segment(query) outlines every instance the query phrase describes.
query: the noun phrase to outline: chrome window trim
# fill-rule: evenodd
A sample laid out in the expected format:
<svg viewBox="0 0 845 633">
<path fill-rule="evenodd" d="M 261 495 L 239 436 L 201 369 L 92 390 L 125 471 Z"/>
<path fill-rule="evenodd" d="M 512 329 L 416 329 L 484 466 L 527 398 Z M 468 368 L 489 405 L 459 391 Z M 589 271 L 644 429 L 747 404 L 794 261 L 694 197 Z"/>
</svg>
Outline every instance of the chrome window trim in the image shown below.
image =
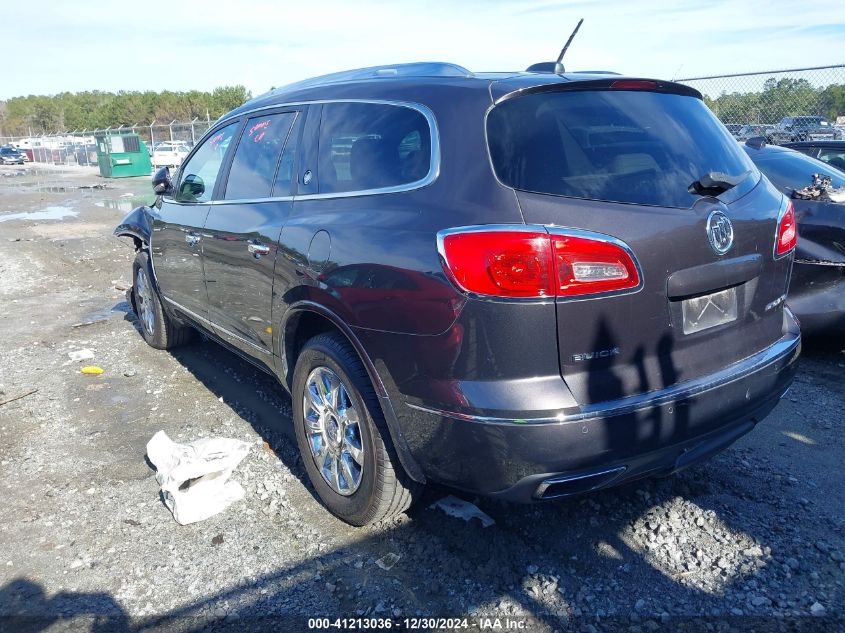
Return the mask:
<svg viewBox="0 0 845 633">
<path fill-rule="evenodd" d="M 524 426 L 543 424 L 571 424 L 635 413 L 683 401 L 706 392 L 729 385 L 761 371 L 799 351 L 801 338 L 799 334 L 787 333 L 774 343 L 760 352 L 711 374 L 663 389 L 607 402 L 582 406 L 578 412 L 533 418 L 508 418 L 476 415 L 450 411 L 406 402 L 409 408 L 450 419 L 489 424 Z"/>
<path fill-rule="evenodd" d="M 398 100 L 362 99 L 330 99 L 276 103 L 243 111 L 218 120 L 213 127 L 202 136 L 196 145 L 198 147 L 210 136 L 233 120 L 243 117 L 248 118 L 255 113 L 280 108 L 341 103 L 357 103 L 405 107 L 416 111 L 424 116 L 429 127 L 431 146 L 429 172 L 424 178 L 405 184 L 374 189 L 263 198 L 228 200 L 221 199 L 204 202 L 181 202 L 172 197 L 166 198 L 167 202 L 186 206 L 202 204 L 246 204 L 262 202 L 312 200 L 357 197 L 406 192 L 422 188 L 431 184 L 439 177 L 441 156 L 439 128 L 432 110 L 423 104 Z"/>
<path fill-rule="evenodd" d="M 294 196 L 278 196 L 274 197 L 241 199 L 226 199 L 214 200 L 205 204 L 216 205 L 239 204 L 248 204 L 274 202 L 288 202 L 294 200 Z"/>
<path fill-rule="evenodd" d="M 247 117 L 256 112 L 277 108 L 346 103 L 355 103 L 381 105 L 409 108 L 418 112 L 424 116 L 429 127 L 431 150 L 429 170 L 426 176 L 419 180 L 394 186 L 363 190 L 311 194 L 283 197 L 279 200 L 312 200 L 357 197 L 405 192 L 422 188 L 433 183 L 439 177 L 441 157 L 439 129 L 434 115 L 430 108 L 419 103 L 396 100 L 370 99 L 329 99 L 279 103 L 260 107 L 238 113 L 226 118 L 221 118 L 217 124 L 225 124 L 227 121 L 241 117 Z M 226 200 L 227 203 L 245 203 L 278 199 L 263 198 L 254 200 Z"/>
<path fill-rule="evenodd" d="M 631 248 L 623 241 L 607 234 L 552 225 L 526 224 L 489 224 L 449 228 L 437 232 L 437 249 L 443 263 L 450 269 L 445 251 L 445 237 L 452 234 L 463 233 L 494 232 L 506 231 L 511 232 L 544 232 L 550 235 L 578 237 L 612 244 L 624 250 L 631 258 L 636 268 L 639 280 L 639 284 L 634 288 L 596 293 L 581 296 L 561 297 L 557 296 L 541 297 L 501 297 L 470 292 L 458 287 L 459 291 L 473 299 L 496 302 L 545 303 L 560 303 L 592 300 L 637 293 L 644 288 L 644 275 L 638 259 Z"/>
<path fill-rule="evenodd" d="M 191 317 L 209 326 L 215 330 L 217 330 L 267 355 L 273 356 L 272 351 L 266 349 L 249 341 L 238 335 L 214 323 L 208 319 L 199 315 L 183 306 L 170 298 L 164 297 L 166 301 Z"/>
</svg>

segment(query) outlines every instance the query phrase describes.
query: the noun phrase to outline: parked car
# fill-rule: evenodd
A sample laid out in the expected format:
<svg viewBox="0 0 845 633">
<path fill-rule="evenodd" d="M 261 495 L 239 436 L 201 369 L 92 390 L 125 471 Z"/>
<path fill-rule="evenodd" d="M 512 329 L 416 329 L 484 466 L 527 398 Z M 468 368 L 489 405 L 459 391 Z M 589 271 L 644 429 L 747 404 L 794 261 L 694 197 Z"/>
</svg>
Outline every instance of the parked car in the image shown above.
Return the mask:
<svg viewBox="0 0 845 633">
<path fill-rule="evenodd" d="M 0 163 L 5 165 L 18 164 L 23 164 L 27 160 L 20 151 L 12 147 L 0 147 Z"/>
<path fill-rule="evenodd" d="M 736 137 L 742 128 L 744 127 L 743 124 L 735 123 L 724 123 L 725 126 L 731 134 Z"/>
<path fill-rule="evenodd" d="M 81 143 L 74 145 L 74 155 L 77 165 L 98 165 L 97 144 L 87 144 Z"/>
<path fill-rule="evenodd" d="M 739 140 L 744 141 L 756 137 L 766 137 L 769 130 L 775 126 L 768 124 L 747 124 L 742 126 L 738 132 L 734 136 Z"/>
<path fill-rule="evenodd" d="M 190 149 L 187 144 L 179 142 L 163 142 L 156 145 L 151 156 L 151 161 L 154 167 L 165 166 L 179 166 L 189 153 Z"/>
<path fill-rule="evenodd" d="M 767 131 L 766 142 L 778 144 L 782 143 L 809 140 L 834 140 L 841 137 L 840 132 L 823 117 L 815 116 L 784 117 L 774 128 Z"/>
<path fill-rule="evenodd" d="M 764 418 L 791 384 L 800 348 L 799 326 L 784 304 L 793 257 L 795 231 L 791 204 L 760 173 L 692 88 L 676 83 L 603 74 L 477 74 L 450 64 L 412 64 L 338 73 L 275 90 L 224 115 L 199 142 L 171 181 L 167 168 L 153 174 L 157 205 L 135 209 L 114 232 L 135 242 L 132 298 L 142 335 L 151 346 L 167 350 L 185 342 L 193 328 L 200 329 L 274 376 L 292 393 L 294 429 L 308 476 L 328 509 L 350 524 L 361 525 L 404 511 L 427 481 L 515 501 L 545 500 L 593 490 L 643 476 L 671 474 L 722 450 Z"/>
<path fill-rule="evenodd" d="M 845 174 L 823 162 L 792 149 L 751 142 L 742 147 L 769 180 L 789 198 L 794 206 L 797 224 L 798 240 L 792 278 L 787 301 L 790 309 L 797 315 L 804 333 L 845 332 L 845 294 L 842 289 L 845 278 L 845 253 L 842 246 L 845 242 Z M 813 197 L 814 175 L 830 178 L 830 183 Z M 828 195 L 840 189 L 840 197 Z M 809 186 L 811 198 L 803 193 Z"/>
<path fill-rule="evenodd" d="M 816 158 L 844 172 L 845 172 L 845 140 L 836 140 L 832 141 L 806 141 L 784 144 L 783 146 L 794 149 L 814 158 Z"/>
</svg>

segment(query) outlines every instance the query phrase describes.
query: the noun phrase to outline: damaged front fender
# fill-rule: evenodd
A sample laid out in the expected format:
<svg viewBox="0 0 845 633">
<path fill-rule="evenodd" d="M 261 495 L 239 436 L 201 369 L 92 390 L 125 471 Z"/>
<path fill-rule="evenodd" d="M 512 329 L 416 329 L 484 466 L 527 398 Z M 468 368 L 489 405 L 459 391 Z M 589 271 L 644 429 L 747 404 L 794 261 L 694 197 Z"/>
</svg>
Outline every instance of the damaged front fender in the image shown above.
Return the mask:
<svg viewBox="0 0 845 633">
<path fill-rule="evenodd" d="M 149 246 L 152 232 L 153 221 L 152 216 L 154 212 L 153 208 L 145 206 L 141 206 L 130 212 L 118 226 L 114 229 L 113 234 L 119 237 L 129 237 L 133 239 L 136 251 Z"/>
</svg>

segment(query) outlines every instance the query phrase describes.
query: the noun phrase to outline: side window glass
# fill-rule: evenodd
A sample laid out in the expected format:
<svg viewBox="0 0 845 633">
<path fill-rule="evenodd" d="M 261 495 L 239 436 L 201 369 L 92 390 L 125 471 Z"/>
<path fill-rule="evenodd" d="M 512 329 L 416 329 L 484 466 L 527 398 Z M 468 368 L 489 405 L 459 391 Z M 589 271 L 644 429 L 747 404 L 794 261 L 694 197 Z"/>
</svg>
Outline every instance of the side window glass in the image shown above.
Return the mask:
<svg viewBox="0 0 845 633">
<path fill-rule="evenodd" d="M 414 182 L 425 177 L 429 171 L 431 152 L 431 133 L 426 119 L 420 112 L 407 107 L 378 104 L 354 103 L 330 103 L 323 106 L 319 145 L 319 189 L 321 193 L 356 191 L 385 188 Z"/>
<path fill-rule="evenodd" d="M 180 178 L 175 197 L 176 201 L 187 202 L 206 202 L 211 199 L 224 157 L 232 137 L 240 124 L 236 122 L 222 128 L 204 142 L 180 171 Z"/>
<path fill-rule="evenodd" d="M 249 119 L 244 129 L 234 156 L 226 187 L 225 198 L 231 200 L 270 197 L 279 158 L 296 115 L 292 111 Z"/>
<path fill-rule="evenodd" d="M 819 154 L 819 158 L 828 163 L 844 171 L 845 171 L 845 150 L 836 150 L 822 149 Z"/>
<path fill-rule="evenodd" d="M 288 134 L 288 139 L 285 145 L 278 168 L 272 195 L 275 196 L 286 196 L 291 195 L 292 191 L 291 186 L 293 178 L 293 169 L 298 147 L 298 131 L 295 129 Z"/>
</svg>

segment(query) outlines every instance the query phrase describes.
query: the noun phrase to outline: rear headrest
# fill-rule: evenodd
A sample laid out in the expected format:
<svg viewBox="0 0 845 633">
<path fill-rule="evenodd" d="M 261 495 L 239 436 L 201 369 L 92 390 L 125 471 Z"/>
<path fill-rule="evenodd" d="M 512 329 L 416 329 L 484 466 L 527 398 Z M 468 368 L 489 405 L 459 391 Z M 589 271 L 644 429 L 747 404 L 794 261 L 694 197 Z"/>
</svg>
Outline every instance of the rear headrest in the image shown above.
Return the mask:
<svg viewBox="0 0 845 633">
<path fill-rule="evenodd" d="M 360 138 L 353 143 L 350 154 L 350 174 L 357 189 L 368 189 L 393 185 L 398 182 L 399 157 L 397 147 L 392 147 L 385 139 L 369 138 Z"/>
</svg>

